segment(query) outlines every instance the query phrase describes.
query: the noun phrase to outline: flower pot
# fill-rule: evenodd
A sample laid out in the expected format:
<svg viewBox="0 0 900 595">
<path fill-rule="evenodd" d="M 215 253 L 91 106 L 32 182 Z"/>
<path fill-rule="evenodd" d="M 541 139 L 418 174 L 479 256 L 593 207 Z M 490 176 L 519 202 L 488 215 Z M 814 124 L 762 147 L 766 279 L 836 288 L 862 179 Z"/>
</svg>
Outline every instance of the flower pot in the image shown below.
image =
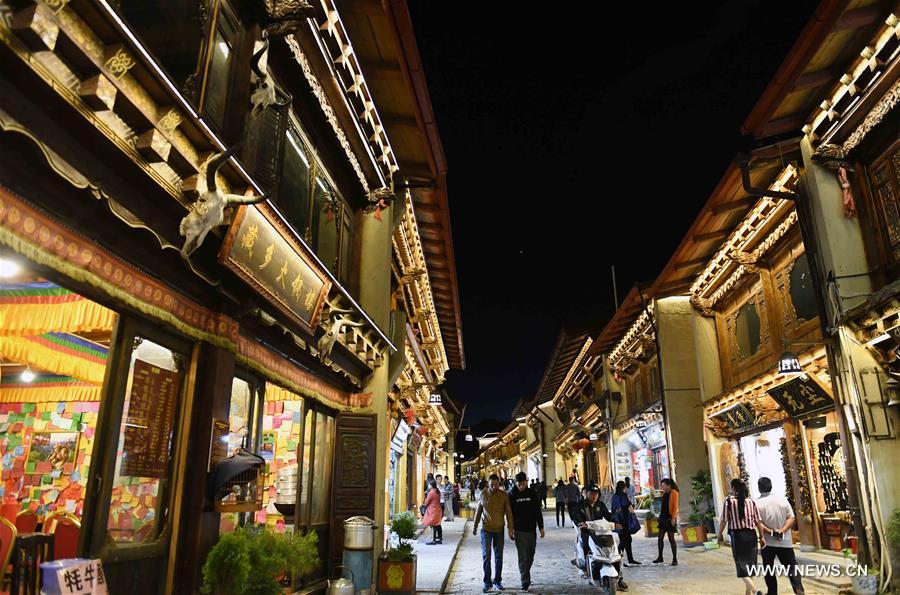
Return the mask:
<svg viewBox="0 0 900 595">
<path fill-rule="evenodd" d="M 855 595 L 876 595 L 878 591 L 879 575 L 864 575 L 860 576 L 855 576 L 851 577 L 852 591 Z"/>
<path fill-rule="evenodd" d="M 645 537 L 653 537 L 658 535 L 659 531 L 659 522 L 657 518 L 646 518 L 644 528 L 645 526 Z"/>
<path fill-rule="evenodd" d="M 414 557 L 411 561 L 401 562 L 394 562 L 380 557 L 378 561 L 377 584 L 377 592 L 384 594 L 390 593 L 395 594 L 414 595 L 416 591 L 416 560 Z"/>
<path fill-rule="evenodd" d="M 707 538 L 707 532 L 705 527 L 701 524 L 697 524 L 693 525 L 682 525 L 680 528 L 684 547 L 691 547 L 703 545 Z"/>
</svg>

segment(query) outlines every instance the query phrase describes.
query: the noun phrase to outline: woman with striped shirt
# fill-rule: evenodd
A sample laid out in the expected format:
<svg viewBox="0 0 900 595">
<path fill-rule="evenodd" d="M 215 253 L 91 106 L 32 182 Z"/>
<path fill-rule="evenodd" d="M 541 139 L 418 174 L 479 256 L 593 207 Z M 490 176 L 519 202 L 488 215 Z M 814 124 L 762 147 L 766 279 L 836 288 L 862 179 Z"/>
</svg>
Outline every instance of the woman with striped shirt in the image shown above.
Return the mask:
<svg viewBox="0 0 900 595">
<path fill-rule="evenodd" d="M 722 543 L 724 528 L 728 524 L 733 557 L 736 565 L 737 577 L 742 579 L 745 585 L 745 595 L 761 595 L 750 576 L 749 567 L 757 565 L 758 550 L 757 543 L 764 548 L 764 529 L 755 502 L 750 498 L 747 486 L 739 479 L 733 479 L 730 484 L 731 491 L 724 504 L 718 536 L 718 540 Z"/>
</svg>

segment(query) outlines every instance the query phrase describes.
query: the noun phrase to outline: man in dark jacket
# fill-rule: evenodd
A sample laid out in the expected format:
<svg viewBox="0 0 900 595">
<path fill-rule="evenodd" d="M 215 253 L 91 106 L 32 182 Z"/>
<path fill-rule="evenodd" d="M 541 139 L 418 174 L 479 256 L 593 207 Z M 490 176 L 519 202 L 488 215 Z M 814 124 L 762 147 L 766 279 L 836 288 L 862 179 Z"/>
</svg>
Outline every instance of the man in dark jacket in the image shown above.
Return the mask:
<svg viewBox="0 0 900 595">
<path fill-rule="evenodd" d="M 587 488 L 587 497 L 576 505 L 570 507 L 570 515 L 574 524 L 581 528 L 581 540 L 584 557 L 587 562 L 590 549 L 589 540 L 594 537 L 587 528 L 586 521 L 603 519 L 614 524 L 613 516 L 606 506 L 600 499 L 600 489 L 595 484 Z M 619 575 L 618 590 L 628 590 L 627 584 L 623 581 L 621 562 L 617 562 L 615 567 Z M 589 564 L 585 576 L 590 577 L 591 570 Z M 615 524 L 615 528 L 621 528 L 620 524 Z"/>
<path fill-rule="evenodd" d="M 521 582 L 523 591 L 528 591 L 531 581 L 530 572 L 534 559 L 536 544 L 536 526 L 539 530 L 541 539 L 545 536 L 540 497 L 533 488 L 528 485 L 526 473 L 519 472 L 516 476 L 516 485 L 510 490 L 509 497 L 512 509 L 513 521 Z"/>
<path fill-rule="evenodd" d="M 574 476 L 569 478 L 569 482 L 566 486 L 565 492 L 566 496 L 566 502 L 569 508 L 570 513 L 570 517 L 573 510 L 578 506 L 581 499 L 581 489 Z"/>
</svg>

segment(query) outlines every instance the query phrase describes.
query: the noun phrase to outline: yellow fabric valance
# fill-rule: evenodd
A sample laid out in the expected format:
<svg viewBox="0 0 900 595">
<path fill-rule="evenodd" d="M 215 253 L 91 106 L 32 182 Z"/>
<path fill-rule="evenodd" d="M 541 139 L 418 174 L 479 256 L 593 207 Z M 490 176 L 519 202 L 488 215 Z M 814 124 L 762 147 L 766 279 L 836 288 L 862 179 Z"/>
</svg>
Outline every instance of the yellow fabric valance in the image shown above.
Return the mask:
<svg viewBox="0 0 900 595">
<path fill-rule="evenodd" d="M 102 386 L 86 386 L 81 383 L 68 386 L 29 386 L 21 385 L 0 387 L 0 402 L 5 403 L 19 402 L 30 403 L 69 401 L 101 401 Z"/>
<path fill-rule="evenodd" d="M 267 402 L 278 401 L 302 401 L 303 397 L 272 383 L 268 382 L 266 384 L 266 392 L 265 399 Z"/>
<path fill-rule="evenodd" d="M 0 335 L 37 335 L 49 332 L 63 332 L 76 334 L 100 330 L 111 330 L 116 320 L 115 312 L 89 300 L 77 296 L 74 300 L 64 301 L 51 298 L 43 299 L 34 299 L 27 302 L 0 303 Z"/>
<path fill-rule="evenodd" d="M 97 361 L 83 357 L 79 354 L 67 352 L 52 344 L 39 342 L 41 337 L 21 337 L 7 336 L 0 338 L 0 357 L 10 361 L 26 364 L 32 368 L 52 373 L 71 377 L 97 385 L 102 385 L 106 366 L 104 361 Z"/>
</svg>

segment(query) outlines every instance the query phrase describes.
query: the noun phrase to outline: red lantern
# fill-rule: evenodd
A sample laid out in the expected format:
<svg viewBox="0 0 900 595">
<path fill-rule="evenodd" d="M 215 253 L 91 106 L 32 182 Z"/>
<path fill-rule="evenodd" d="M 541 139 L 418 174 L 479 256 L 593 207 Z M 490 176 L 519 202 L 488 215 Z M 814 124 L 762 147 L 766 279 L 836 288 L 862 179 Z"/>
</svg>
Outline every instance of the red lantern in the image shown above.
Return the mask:
<svg viewBox="0 0 900 595">
<path fill-rule="evenodd" d="M 408 424 L 412 425 L 414 423 L 415 415 L 415 409 L 411 407 L 407 409 L 406 409 L 404 413 L 405 413 L 406 420 Z"/>
<path fill-rule="evenodd" d="M 575 451 L 579 451 L 585 448 L 591 444 L 591 441 L 588 439 L 580 439 L 574 443 L 573 448 Z"/>
</svg>

